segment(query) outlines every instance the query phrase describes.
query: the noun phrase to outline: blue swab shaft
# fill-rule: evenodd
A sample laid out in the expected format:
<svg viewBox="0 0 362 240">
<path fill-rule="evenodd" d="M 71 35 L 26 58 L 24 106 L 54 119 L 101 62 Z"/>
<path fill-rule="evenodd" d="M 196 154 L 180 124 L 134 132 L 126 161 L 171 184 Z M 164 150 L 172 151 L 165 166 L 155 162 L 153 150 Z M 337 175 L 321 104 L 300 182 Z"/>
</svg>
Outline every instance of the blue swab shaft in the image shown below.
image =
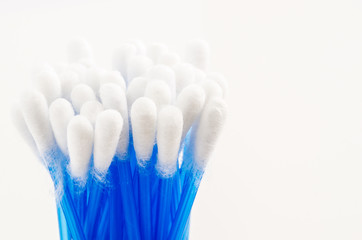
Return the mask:
<svg viewBox="0 0 362 240">
<path fill-rule="evenodd" d="M 69 235 L 66 223 L 66 220 L 62 208 L 58 206 L 57 208 L 58 222 L 60 238 L 62 240 L 70 240 L 70 235 Z"/>
<path fill-rule="evenodd" d="M 183 188 L 181 197 L 179 205 L 174 219 L 172 225 L 170 232 L 167 239 L 170 240 L 176 240 L 181 239 L 191 212 L 192 206 L 196 196 L 203 173 L 203 171 L 195 169 L 195 173 L 189 173 L 193 176 L 185 176 L 185 184 Z"/>
<path fill-rule="evenodd" d="M 125 160 L 115 160 L 120 162 L 118 164 L 120 182 L 121 188 L 121 195 L 123 207 L 124 217 L 126 219 L 125 224 L 127 235 L 129 239 L 137 240 L 141 239 L 139 227 L 138 222 L 138 215 L 135 200 L 133 189 L 132 181 L 132 177 L 130 163 L 129 159 Z"/>
<path fill-rule="evenodd" d="M 151 206 L 151 177 L 149 169 L 147 169 L 138 166 L 137 172 L 139 195 L 138 193 L 139 199 L 140 220 L 140 224 L 141 236 L 143 240 L 151 240 L 152 238 L 152 229 Z"/>
<path fill-rule="evenodd" d="M 160 239 L 161 240 L 166 239 L 169 229 L 171 221 L 171 212 L 170 214 L 171 209 L 172 193 L 172 189 L 173 177 L 168 177 L 170 178 L 160 178 L 159 184 L 159 188 L 158 207 L 157 222 L 156 239 Z"/>
</svg>

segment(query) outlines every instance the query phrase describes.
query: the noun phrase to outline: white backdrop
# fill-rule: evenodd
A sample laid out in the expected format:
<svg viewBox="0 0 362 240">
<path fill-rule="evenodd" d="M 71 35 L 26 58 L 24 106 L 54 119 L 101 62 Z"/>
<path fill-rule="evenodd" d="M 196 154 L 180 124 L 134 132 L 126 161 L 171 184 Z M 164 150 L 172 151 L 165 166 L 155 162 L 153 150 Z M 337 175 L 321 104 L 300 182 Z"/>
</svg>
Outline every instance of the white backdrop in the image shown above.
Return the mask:
<svg viewBox="0 0 362 240">
<path fill-rule="evenodd" d="M 228 98 L 229 114 L 227 125 L 216 150 L 195 203 L 192 219 L 191 239 L 292 240 L 353 240 L 362 238 L 362 9 L 362 2 L 357 0 L 330 1 L 324 0 L 291 1 L 285 0 L 258 0 L 254 1 L 218 0 L 87 1 L 1 0 L 0 5 L 0 102 L 0 239 L 58 239 L 55 205 L 51 191 L 50 179 L 12 126 L 9 116 L 11 103 L 19 92 L 29 82 L 33 66 L 42 62 L 65 61 L 65 45 L 73 36 L 83 36 L 92 44 L 98 63 L 108 68 L 112 51 L 123 40 L 139 38 L 149 42 L 161 41 L 179 51 L 189 39 L 202 38 L 209 42 L 212 50 L 212 68 L 225 74 L 229 80 L 230 90 Z"/>
</svg>

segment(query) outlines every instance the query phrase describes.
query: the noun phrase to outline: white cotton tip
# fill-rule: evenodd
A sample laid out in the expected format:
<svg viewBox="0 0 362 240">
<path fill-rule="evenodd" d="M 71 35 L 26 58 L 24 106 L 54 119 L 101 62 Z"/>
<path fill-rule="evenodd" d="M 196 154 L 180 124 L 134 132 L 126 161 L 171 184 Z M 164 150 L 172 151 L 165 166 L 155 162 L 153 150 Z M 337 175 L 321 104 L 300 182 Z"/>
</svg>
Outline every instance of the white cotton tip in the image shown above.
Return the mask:
<svg viewBox="0 0 362 240">
<path fill-rule="evenodd" d="M 20 107 L 19 104 L 17 104 L 12 108 L 11 115 L 12 121 L 18 131 L 27 144 L 35 154 L 36 155 L 38 156 L 39 155 L 36 144 L 27 126 Z"/>
<path fill-rule="evenodd" d="M 181 61 L 180 56 L 178 54 L 170 52 L 165 52 L 167 53 L 163 53 L 159 58 L 157 63 L 160 64 L 166 65 L 170 67 L 172 67 Z"/>
<path fill-rule="evenodd" d="M 132 81 L 128 86 L 126 95 L 127 97 L 128 109 L 130 110 L 132 105 L 136 100 L 137 99 L 143 96 L 148 82 L 146 78 L 142 77 L 136 77 L 138 78 L 134 78 Z"/>
<path fill-rule="evenodd" d="M 166 51 L 167 53 L 167 46 L 163 45 L 165 44 L 157 43 L 153 43 L 148 46 L 147 47 L 147 56 L 152 59 L 154 63 L 157 63 L 161 55 L 163 55 Z"/>
<path fill-rule="evenodd" d="M 92 49 L 89 43 L 83 39 L 79 38 L 75 39 L 68 43 L 67 50 L 68 61 L 71 63 L 80 61 L 84 59 L 87 59 L 92 60 L 93 58 L 93 54 Z"/>
<path fill-rule="evenodd" d="M 95 93 L 98 92 L 104 72 L 104 70 L 97 68 L 94 67 L 87 69 L 85 75 L 85 83 L 92 88 Z"/>
<path fill-rule="evenodd" d="M 67 127 L 69 122 L 74 116 L 74 111 L 72 106 L 70 102 L 63 98 L 59 98 L 52 103 L 49 108 L 49 117 L 52 129 L 53 129 L 54 136 L 57 143 L 60 149 L 63 153 L 63 154 L 67 156 L 68 155 L 67 140 Z"/>
<path fill-rule="evenodd" d="M 86 73 L 87 69 L 83 64 L 79 63 L 73 63 L 69 65 L 68 70 L 73 71 L 78 75 L 78 77 L 81 82 L 85 82 Z"/>
<path fill-rule="evenodd" d="M 214 98 L 209 102 L 208 102 L 203 111 L 196 131 L 194 149 L 195 153 L 195 160 L 198 166 L 205 169 L 207 163 L 214 148 L 216 142 L 220 134 L 226 118 L 227 111 L 227 107 L 225 101 L 221 98 Z"/>
<path fill-rule="evenodd" d="M 59 76 L 66 71 L 69 66 L 69 64 L 62 62 L 57 62 L 59 63 L 55 63 L 54 66 L 53 64 L 54 70 Z"/>
<path fill-rule="evenodd" d="M 211 80 L 216 82 L 221 87 L 223 94 L 223 98 L 225 98 L 227 94 L 228 90 L 228 83 L 225 77 L 220 73 L 217 72 L 207 73 L 207 78 Z"/>
<path fill-rule="evenodd" d="M 44 95 L 47 100 L 48 104 L 49 104 L 57 98 L 61 96 L 61 87 L 59 78 L 57 74 L 54 70 L 45 70 L 41 72 L 36 76 L 34 80 L 35 88 Z"/>
<path fill-rule="evenodd" d="M 136 47 L 137 51 L 137 54 L 141 55 L 145 55 L 147 50 L 146 49 L 146 45 L 143 43 L 144 42 L 138 39 L 130 39 L 132 40 L 126 41 L 131 44 L 132 44 Z"/>
<path fill-rule="evenodd" d="M 106 71 L 108 72 L 104 72 L 101 78 L 101 85 L 109 83 L 113 83 L 120 86 L 124 92 L 126 89 L 126 84 L 124 79 L 120 73 L 121 72 L 115 71 Z"/>
<path fill-rule="evenodd" d="M 92 100 L 92 101 L 85 102 L 82 106 L 80 111 L 80 115 L 85 116 L 94 126 L 97 117 L 99 113 L 101 113 L 103 110 L 103 106 L 100 102 L 96 100 Z"/>
<path fill-rule="evenodd" d="M 102 102 L 104 109 L 113 109 L 118 111 L 121 115 L 123 119 L 123 129 L 120 137 L 119 144 L 117 148 L 117 155 L 122 158 L 126 155 L 128 149 L 129 141 L 129 127 L 128 116 L 127 101 L 125 93 L 121 87 L 115 84 L 110 83 L 101 86 L 100 91 L 100 98 Z"/>
<path fill-rule="evenodd" d="M 45 97 L 40 93 L 36 91 L 32 91 L 24 94 L 21 100 L 22 110 L 23 116 L 27 126 L 37 146 L 40 155 L 42 155 L 52 148 L 55 144 L 53 134 L 49 120 L 48 106 Z"/>
<path fill-rule="evenodd" d="M 195 79 L 195 75 L 194 68 L 191 64 L 183 63 L 179 63 L 174 66 L 173 69 L 175 73 L 175 79 L 176 89 L 176 93 L 179 94 L 182 90 L 184 88 L 190 84 L 192 84 L 193 83 Z"/>
<path fill-rule="evenodd" d="M 95 63 L 93 59 L 89 59 L 85 58 L 80 60 L 77 62 L 87 68 L 90 68 L 95 66 Z"/>
<path fill-rule="evenodd" d="M 157 127 L 157 144 L 158 150 L 157 169 L 160 174 L 166 176 L 172 176 L 176 170 L 178 156 L 183 125 L 183 117 L 181 111 L 177 107 L 171 106 L 165 106 L 159 113 Z"/>
<path fill-rule="evenodd" d="M 155 104 L 150 99 L 145 97 L 141 97 L 134 102 L 132 106 L 131 113 L 131 118 L 133 139 L 134 147 L 139 166 L 143 166 L 151 157 L 155 140 L 156 129 L 157 115 L 157 109 Z"/>
<path fill-rule="evenodd" d="M 223 97 L 223 93 L 222 89 L 219 84 L 216 81 L 206 80 L 202 82 L 201 85 L 205 92 L 206 96 L 206 102 L 213 98 L 221 98 Z"/>
<path fill-rule="evenodd" d="M 134 56 L 129 60 L 127 68 L 127 73 L 128 83 L 129 83 L 135 78 L 141 76 L 147 72 L 151 67 L 153 64 L 151 59 L 146 56 L 140 55 L 136 55 L 138 56 Z"/>
<path fill-rule="evenodd" d="M 129 44 L 124 44 L 115 50 L 113 55 L 112 58 L 112 65 L 115 70 L 119 71 L 124 78 L 127 79 L 127 67 L 129 59 L 133 56 L 137 54 L 137 49 L 135 45 L 133 44 L 127 43 Z"/>
<path fill-rule="evenodd" d="M 45 71 L 45 72 L 48 71 L 55 71 L 57 74 L 57 68 L 54 68 L 56 67 L 51 65 L 48 63 L 45 62 L 36 64 L 35 65 L 32 69 L 31 75 L 33 76 L 31 77 L 36 77 L 41 73 Z"/>
<path fill-rule="evenodd" d="M 192 84 L 183 89 L 180 94 L 179 94 L 177 99 L 176 106 L 181 110 L 183 117 L 183 125 L 182 138 L 180 139 L 184 139 L 187 133 L 190 129 L 193 124 L 194 124 L 203 108 L 205 100 L 205 93 L 203 89 L 199 86 L 195 84 Z"/>
<path fill-rule="evenodd" d="M 118 143 L 122 129 L 123 125 L 123 120 L 119 112 L 110 109 L 104 111 L 98 115 L 95 126 L 94 145 L 94 167 L 97 173 L 101 175 L 105 175 L 110 165 L 115 154 Z"/>
<path fill-rule="evenodd" d="M 85 84 L 77 84 L 79 85 L 75 86 L 71 93 L 71 98 L 73 106 L 76 112 L 79 113 L 81 108 L 84 103 L 89 101 L 96 100 L 96 97 L 92 88 Z"/>
<path fill-rule="evenodd" d="M 60 79 L 61 87 L 62 97 L 70 101 L 71 99 L 71 93 L 74 87 L 80 83 L 79 75 L 75 72 L 71 70 L 66 70 L 65 72 L 60 75 Z"/>
<path fill-rule="evenodd" d="M 155 80 L 161 80 L 165 82 L 169 87 L 171 91 L 172 97 L 173 100 L 176 94 L 175 79 L 175 75 L 174 71 L 170 67 L 163 65 L 156 65 L 149 69 L 149 70 L 146 75 L 148 79 L 152 81 Z"/>
<path fill-rule="evenodd" d="M 171 92 L 169 87 L 164 81 L 158 80 L 156 81 L 152 81 L 147 84 L 145 91 L 145 97 L 147 97 L 151 99 L 155 103 L 158 110 L 159 110 L 164 106 L 170 104 L 172 99 Z"/>
<path fill-rule="evenodd" d="M 188 43 L 185 50 L 185 61 L 190 63 L 196 67 L 202 70 L 206 70 L 208 66 L 209 62 L 210 54 L 209 46 L 206 41 L 200 40 L 195 40 Z"/>
<path fill-rule="evenodd" d="M 206 80 L 206 73 L 203 71 L 199 69 L 195 68 L 194 71 L 195 80 L 193 81 L 196 83 L 200 83 Z"/>
<path fill-rule="evenodd" d="M 92 124 L 83 116 L 77 115 L 71 119 L 68 125 L 67 130 L 67 139 L 69 155 L 70 159 L 69 166 L 71 175 L 75 178 L 83 181 L 87 178 L 93 147 L 93 143 L 94 133 Z"/>
</svg>

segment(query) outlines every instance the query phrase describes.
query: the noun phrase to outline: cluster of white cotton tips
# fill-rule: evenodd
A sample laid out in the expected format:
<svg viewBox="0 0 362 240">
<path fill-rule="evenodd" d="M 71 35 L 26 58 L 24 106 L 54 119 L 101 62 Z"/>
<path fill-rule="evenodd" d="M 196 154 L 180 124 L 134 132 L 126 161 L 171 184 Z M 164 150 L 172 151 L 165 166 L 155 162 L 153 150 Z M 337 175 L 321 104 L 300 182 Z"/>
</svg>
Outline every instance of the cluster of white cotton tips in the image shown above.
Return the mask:
<svg viewBox="0 0 362 240">
<path fill-rule="evenodd" d="M 175 172 L 177 159 L 187 135 L 191 130 L 195 152 L 195 160 L 202 168 L 206 164 L 225 119 L 226 109 L 224 99 L 227 93 L 227 83 L 222 75 L 208 70 L 209 50 L 207 43 L 198 40 L 190 42 L 187 46 L 184 56 L 180 56 L 158 43 L 146 45 L 139 41 L 129 41 L 122 45 L 114 52 L 112 60 L 113 70 L 107 70 L 96 66 L 90 45 L 83 40 L 77 39 L 68 45 L 68 62 L 54 67 L 45 66 L 34 75 L 34 88 L 23 96 L 20 103 L 14 110 L 14 121 L 26 141 L 46 163 L 53 160 L 49 156 L 59 149 L 67 162 L 67 168 L 73 177 L 82 180 L 87 179 L 92 165 L 92 172 L 104 177 L 115 155 L 122 161 L 127 158 L 130 140 L 132 140 L 139 166 L 145 165 L 151 158 L 156 143 L 158 151 L 156 168 L 165 176 Z"/>
</svg>

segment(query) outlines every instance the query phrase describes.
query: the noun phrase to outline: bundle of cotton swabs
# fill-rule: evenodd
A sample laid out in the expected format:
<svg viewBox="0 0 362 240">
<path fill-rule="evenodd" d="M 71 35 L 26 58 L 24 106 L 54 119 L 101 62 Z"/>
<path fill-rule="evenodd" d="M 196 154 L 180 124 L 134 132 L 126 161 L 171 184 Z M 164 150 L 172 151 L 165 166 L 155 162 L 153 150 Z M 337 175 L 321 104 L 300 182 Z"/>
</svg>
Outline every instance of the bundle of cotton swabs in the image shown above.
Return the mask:
<svg viewBox="0 0 362 240">
<path fill-rule="evenodd" d="M 51 66 L 45 65 L 37 71 L 33 78 L 34 88 L 24 93 L 19 102 L 14 108 L 14 121 L 21 134 L 49 172 L 54 184 L 57 201 L 58 220 L 61 239 L 89 240 L 94 239 L 188 239 L 189 233 L 190 212 L 207 164 L 226 117 L 226 106 L 224 99 L 227 89 L 227 83 L 221 74 L 208 71 L 209 50 L 207 44 L 200 40 L 190 41 L 182 58 L 169 50 L 163 45 L 157 43 L 146 45 L 139 41 L 127 41 L 113 53 L 113 70 L 106 70 L 96 66 L 90 46 L 85 40 L 77 39 L 69 44 L 67 49 L 68 63 Z"/>
</svg>

